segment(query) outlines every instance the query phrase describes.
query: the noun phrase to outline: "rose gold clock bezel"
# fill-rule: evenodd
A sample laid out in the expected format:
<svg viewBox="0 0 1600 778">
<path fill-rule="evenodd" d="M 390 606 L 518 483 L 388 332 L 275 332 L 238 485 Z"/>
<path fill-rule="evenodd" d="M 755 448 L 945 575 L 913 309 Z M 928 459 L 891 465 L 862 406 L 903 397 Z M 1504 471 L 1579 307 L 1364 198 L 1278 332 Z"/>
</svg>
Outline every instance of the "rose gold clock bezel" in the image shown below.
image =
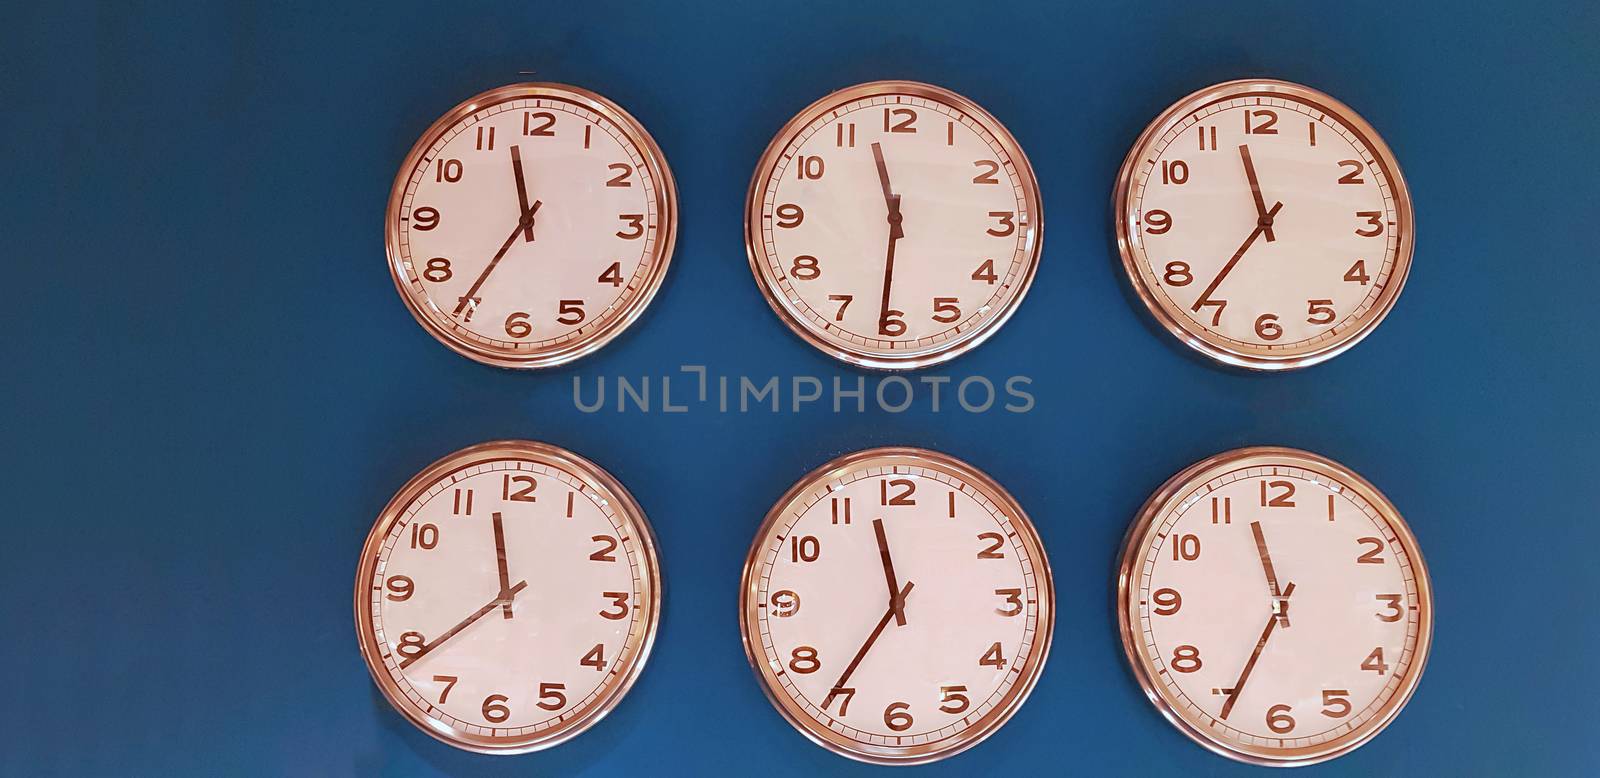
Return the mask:
<svg viewBox="0 0 1600 778">
<path fill-rule="evenodd" d="M 745 241 L 750 268 L 765 299 L 786 326 L 808 344 L 837 359 L 860 367 L 888 371 L 918 369 L 951 361 L 992 337 L 1012 316 L 1026 296 L 1037 270 L 1041 253 L 1043 217 L 1039 188 L 1032 166 L 1022 148 L 1004 124 L 972 100 L 942 87 L 909 80 L 885 80 L 859 84 L 830 93 L 805 108 L 780 129 L 758 161 L 749 189 L 745 214 Z M 943 103 L 981 121 L 1013 161 L 1031 221 L 1018 226 L 1027 230 L 1027 265 L 1010 299 L 983 323 L 954 338 L 920 350 L 887 355 L 874 351 L 835 343 L 813 331 L 810 324 L 791 305 L 769 274 L 767 253 L 760 226 L 764 186 L 780 158 L 800 130 L 838 106 L 877 95 L 907 95 Z"/>
<path fill-rule="evenodd" d="M 1224 757 L 1254 765 L 1286 767 L 1310 765 L 1342 756 L 1365 744 L 1387 727 L 1411 699 L 1425 668 L 1431 644 L 1434 616 L 1434 606 L 1430 579 L 1415 536 L 1394 505 L 1378 489 L 1355 472 L 1326 457 L 1303 450 L 1281 447 L 1247 447 L 1221 453 L 1199 461 L 1174 475 L 1146 500 L 1123 540 L 1116 590 L 1116 608 L 1121 642 L 1133 674 L 1150 701 L 1171 724 L 1205 748 Z M 1373 718 L 1341 737 L 1318 745 L 1284 749 L 1249 749 L 1215 737 L 1183 716 L 1155 678 L 1158 668 L 1143 651 L 1142 641 L 1137 640 L 1139 617 L 1134 595 L 1140 565 L 1158 522 L 1199 485 L 1230 472 L 1260 466 L 1287 466 L 1323 473 L 1347 488 L 1355 490 L 1388 523 L 1411 562 L 1417 590 L 1418 624 L 1414 657 L 1407 669 L 1408 675 Z"/>
<path fill-rule="evenodd" d="M 450 454 L 424 468 L 397 492 L 379 515 L 364 544 L 356 578 L 354 602 L 357 635 L 361 656 L 384 698 L 412 724 L 438 740 L 464 750 L 487 754 L 521 754 L 550 748 L 579 735 L 602 720 L 626 696 L 649 659 L 660 621 L 661 577 L 654 533 L 645 513 L 625 487 L 597 464 L 572 452 L 550 444 L 523 440 L 499 440 L 473 445 Z M 605 689 L 587 713 L 548 730 L 519 736 L 497 737 L 463 733 L 440 723 L 419 710 L 390 676 L 382 660 L 384 651 L 372 629 L 371 587 L 382 543 L 407 507 L 434 483 L 465 468 L 506 459 L 537 462 L 565 471 L 610 502 L 629 528 L 632 539 L 638 543 L 643 573 L 639 610 L 644 620 L 637 650 L 628 666 L 603 685 Z"/>
<path fill-rule="evenodd" d="M 743 568 L 740 591 L 740 630 L 746 655 L 766 697 L 790 724 L 814 743 L 837 754 L 862 762 L 883 765 L 914 765 L 936 761 L 958 754 L 980 743 L 1006 723 L 1024 703 L 1036 685 L 1049 654 L 1055 616 L 1055 594 L 1049 561 L 1034 525 L 1015 498 L 988 475 L 962 460 L 936 451 L 911 447 L 882 447 L 853 452 L 831 460 L 800 478 L 773 506 L 764 519 L 754 539 Z M 1039 593 L 1037 642 L 1004 702 L 961 732 L 940 742 L 898 747 L 865 744 L 843 736 L 810 718 L 791 698 L 777 690 L 777 683 L 761 654 L 758 606 L 759 579 L 757 572 L 768 535 L 792 504 L 822 484 L 868 468 L 910 466 L 943 471 L 984 492 L 1011 520 L 1030 556 Z"/>
<path fill-rule="evenodd" d="M 477 94 L 452 108 L 425 131 L 406 156 L 393 183 L 385 215 L 386 250 L 390 274 L 405 305 L 424 330 L 454 352 L 478 362 L 502 368 L 531 369 L 559 367 L 596 352 L 622 334 L 640 318 L 658 293 L 672 260 L 677 228 L 678 205 L 675 183 L 662 150 L 642 124 L 619 105 L 594 92 L 579 87 L 551 82 L 531 82 L 506 85 Z M 614 123 L 638 149 L 658 187 L 659 210 L 656 244 L 648 260 L 652 265 L 638 293 L 606 326 L 577 339 L 534 351 L 516 351 L 501 349 L 467 338 L 436 322 L 430 311 L 439 311 L 413 282 L 401 250 L 400 220 L 407 184 L 418 163 L 443 133 L 468 117 L 488 107 L 515 99 L 544 98 L 561 100 L 582 106 Z"/>
<path fill-rule="evenodd" d="M 1303 368 L 1324 362 L 1349 350 L 1375 330 L 1392 309 L 1405 284 L 1411 266 L 1415 239 L 1414 215 L 1411 196 L 1395 156 L 1375 129 L 1350 107 L 1317 89 L 1277 79 L 1244 79 L 1220 83 L 1194 92 L 1172 104 L 1150 123 L 1131 148 L 1118 173 L 1112 200 L 1114 231 L 1123 267 L 1133 289 L 1154 317 L 1170 334 L 1192 349 L 1223 364 L 1258 371 L 1281 371 Z M 1137 203 L 1132 202 L 1133 179 L 1149 158 L 1150 146 L 1190 114 L 1208 105 L 1228 99 L 1254 95 L 1284 97 L 1319 108 L 1360 136 L 1380 165 L 1394 192 L 1397 238 L 1393 268 L 1387 285 L 1361 322 L 1328 341 L 1301 352 L 1279 355 L 1265 355 L 1243 349 L 1215 335 L 1178 311 L 1174 311 L 1150 289 L 1133 246 L 1132 230 L 1137 229 Z"/>
</svg>

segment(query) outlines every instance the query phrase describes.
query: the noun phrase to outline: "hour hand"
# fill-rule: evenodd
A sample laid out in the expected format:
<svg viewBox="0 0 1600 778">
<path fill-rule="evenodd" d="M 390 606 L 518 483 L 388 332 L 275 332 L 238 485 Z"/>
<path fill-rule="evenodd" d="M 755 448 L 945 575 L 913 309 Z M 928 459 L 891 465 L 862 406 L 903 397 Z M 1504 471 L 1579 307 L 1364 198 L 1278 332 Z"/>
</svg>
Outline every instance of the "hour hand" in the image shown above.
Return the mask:
<svg viewBox="0 0 1600 778">
<path fill-rule="evenodd" d="M 892 558 L 889 551 L 883 521 L 879 519 L 874 519 L 873 524 L 890 599 L 889 606 L 892 614 L 897 625 L 905 625 L 904 603 L 893 566 Z"/>
<path fill-rule="evenodd" d="M 1248 145 L 1240 145 L 1239 149 L 1245 173 L 1250 185 L 1251 191 L 1258 217 L 1258 226 L 1265 240 L 1269 242 L 1275 241 L 1275 237 L 1272 227 L 1277 208 L 1268 211 Z"/>
<path fill-rule="evenodd" d="M 516 189 L 519 205 L 518 214 L 527 214 L 530 209 L 529 199 L 526 188 L 524 170 L 521 162 L 519 146 L 513 145 L 510 149 Z M 529 219 L 523 226 L 523 237 L 525 243 L 534 241 L 533 224 Z"/>
</svg>

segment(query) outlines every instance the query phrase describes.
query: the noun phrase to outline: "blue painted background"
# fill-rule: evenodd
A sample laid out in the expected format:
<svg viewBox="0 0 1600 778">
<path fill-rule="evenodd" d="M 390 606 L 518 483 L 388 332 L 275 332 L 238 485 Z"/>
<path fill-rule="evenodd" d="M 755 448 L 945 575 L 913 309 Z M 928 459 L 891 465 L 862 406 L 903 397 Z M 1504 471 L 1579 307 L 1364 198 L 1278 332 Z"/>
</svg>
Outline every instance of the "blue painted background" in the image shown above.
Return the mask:
<svg viewBox="0 0 1600 778">
<path fill-rule="evenodd" d="M 658 771 L 858 774 L 870 770 L 810 746 L 771 709 L 746 665 L 736 625 L 736 582 L 757 522 L 778 495 L 806 470 L 846 450 L 896 442 L 944 449 L 986 468 L 1032 512 L 1051 555 L 1061 610 L 1052 657 L 1030 703 L 985 745 L 920 773 L 1055 770 L 1142 775 L 1247 772 L 1190 744 L 1146 703 L 1123 662 L 1110 605 L 1114 555 L 1128 520 L 1147 494 L 1184 464 L 1229 447 L 1266 442 L 1311 448 L 1349 464 L 1388 492 L 1418 533 L 1439 597 L 1434 652 L 1417 697 L 1380 738 L 1315 773 L 1592 774 L 1600 769 L 1597 574 L 1600 438 L 1595 320 L 1600 10 L 1592 3 L 1521 4 L 1140 2 L 1068 3 L 394 3 L 368 8 L 6 3 L 0 33 L 1 472 L 0 525 L 0 773 L 522 775 Z M 761 300 L 743 257 L 741 211 L 754 160 L 787 117 L 830 89 L 886 76 L 930 80 L 971 96 L 1003 120 L 1026 148 L 1041 180 L 1047 230 L 1033 293 L 997 337 L 939 374 L 1033 377 L 1033 412 L 800 412 L 579 413 L 571 400 L 572 377 L 667 375 L 690 363 L 730 376 L 856 376 L 791 336 Z M 463 754 L 422 736 L 381 701 L 357 653 L 350 610 L 355 556 L 375 514 L 398 486 L 432 459 L 469 443 L 512 435 L 553 441 L 600 461 L 636 493 L 658 531 L 668 589 L 657 651 L 631 696 L 595 730 L 551 752 L 507 759 Z M 1327 365 L 1283 377 L 1230 374 L 1184 356 L 1126 297 L 1108 231 L 1111 179 L 1135 135 L 1170 101 L 1209 83 L 1249 74 L 1305 81 L 1352 104 L 1379 128 L 1396 152 L 1414 193 L 1420 234 L 1412 278 L 1394 313 L 1364 344 Z M 381 215 L 396 166 L 420 131 L 462 97 L 516 79 L 520 70 L 598 90 L 637 114 L 663 146 L 681 187 L 681 238 L 668 282 L 641 325 L 597 356 L 567 370 L 529 376 L 478 366 L 443 349 L 412 323 L 385 273 Z"/>
</svg>

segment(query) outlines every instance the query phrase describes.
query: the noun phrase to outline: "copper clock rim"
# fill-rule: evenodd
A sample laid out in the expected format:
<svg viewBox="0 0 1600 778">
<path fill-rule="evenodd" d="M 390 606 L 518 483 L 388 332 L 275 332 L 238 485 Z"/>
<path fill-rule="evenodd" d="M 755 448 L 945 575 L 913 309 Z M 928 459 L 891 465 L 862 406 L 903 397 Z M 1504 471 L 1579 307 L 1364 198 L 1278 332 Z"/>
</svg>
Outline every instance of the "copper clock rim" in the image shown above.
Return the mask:
<svg viewBox="0 0 1600 778">
<path fill-rule="evenodd" d="M 1033 282 L 1042 254 L 1043 222 L 1042 201 L 1035 171 L 1020 144 L 1005 125 L 973 100 L 946 88 L 913 80 L 876 80 L 842 88 L 813 101 L 782 126 L 759 158 L 748 190 L 744 218 L 745 245 L 748 262 L 762 296 L 784 324 L 809 345 L 834 358 L 859 367 L 883 371 L 909 371 L 946 363 L 978 347 L 1002 328 L 1021 305 Z M 798 313 L 790 310 L 787 300 L 766 273 L 764 244 L 759 233 L 763 185 L 796 132 L 838 105 L 881 94 L 905 94 L 940 102 L 980 119 L 1013 161 L 1030 215 L 1026 269 L 1011 298 L 991 319 L 961 335 L 920 352 L 903 355 L 889 355 L 836 345 L 812 330 Z"/>
<path fill-rule="evenodd" d="M 462 101 L 430 125 L 407 153 L 392 185 L 385 213 L 385 243 L 389 273 L 408 311 L 424 330 L 452 351 L 471 360 L 496 367 L 533 370 L 563 366 L 600 350 L 627 330 L 643 316 L 663 284 L 674 254 L 677 227 L 678 208 L 675 182 L 663 151 L 641 122 L 616 103 L 595 92 L 580 87 L 554 82 L 520 82 L 490 89 Z M 659 212 L 656 247 L 649 257 L 653 267 L 633 300 L 605 327 L 584 337 L 546 349 L 517 354 L 469 340 L 434 321 L 427 311 L 428 301 L 411 291 L 400 247 L 399 211 L 411 175 L 421 157 L 444 132 L 478 111 L 517 98 L 556 98 L 580 105 L 610 120 L 635 144 L 659 185 Z"/>
<path fill-rule="evenodd" d="M 1434 621 L 1434 605 L 1431 580 L 1416 537 L 1394 504 L 1370 482 L 1349 468 L 1325 456 L 1301 449 L 1277 446 L 1252 446 L 1223 451 L 1187 466 L 1166 480 L 1144 503 L 1125 534 L 1119 556 L 1115 600 L 1120 641 L 1130 669 L 1147 698 L 1170 724 L 1210 752 L 1242 763 L 1270 767 L 1297 767 L 1320 763 L 1348 754 L 1369 742 L 1389 726 L 1410 701 L 1420 683 L 1430 651 Z M 1156 522 L 1195 484 L 1250 466 L 1255 462 L 1297 466 L 1326 473 L 1358 493 L 1385 519 L 1411 561 L 1417 590 L 1419 620 L 1414 655 L 1405 681 L 1382 706 L 1379 713 L 1359 728 L 1325 744 L 1284 750 L 1283 757 L 1249 750 L 1215 738 L 1183 717 L 1163 694 L 1135 637 L 1133 583 L 1140 554 Z"/>
<path fill-rule="evenodd" d="M 791 726 L 815 744 L 831 752 L 864 763 L 893 766 L 927 764 L 967 751 L 997 732 L 1019 711 L 1035 688 L 1047 661 L 1053 637 L 1056 610 L 1053 577 L 1046 551 L 1034 523 L 1009 491 L 981 470 L 957 457 L 925 448 L 902 446 L 885 446 L 849 452 L 816 467 L 794 482 L 767 512 L 752 541 L 741 575 L 739 614 L 741 639 L 747 659 L 765 696 Z M 1005 702 L 967 729 L 937 744 L 897 747 L 866 745 L 843 737 L 791 707 L 792 700 L 774 691 L 772 679 L 762 670 L 766 665 L 758 651 L 759 635 L 751 635 L 758 622 L 753 594 L 759 588 L 756 573 L 768 534 L 787 509 L 813 487 L 861 470 L 864 463 L 887 459 L 892 464 L 908 464 L 949 471 L 983 491 L 1009 516 L 1036 562 L 1033 569 L 1041 593 L 1036 648 Z"/>
<path fill-rule="evenodd" d="M 1186 346 L 1222 364 L 1257 371 L 1285 371 L 1314 366 L 1347 352 L 1371 334 L 1394 308 L 1409 275 L 1415 248 L 1415 217 L 1411 194 L 1395 155 L 1374 127 L 1352 108 L 1332 96 L 1308 86 L 1279 79 L 1253 78 L 1227 81 L 1199 89 L 1172 103 L 1147 125 L 1131 147 L 1118 172 L 1112 196 L 1113 229 L 1123 269 L 1133 289 L 1152 316 L 1164 329 Z M 1203 107 L 1227 99 L 1254 94 L 1281 95 L 1318 107 L 1357 134 L 1367 145 L 1388 178 L 1394 194 L 1398 240 L 1389 284 L 1361 323 L 1330 342 L 1304 352 L 1280 356 L 1262 356 L 1219 341 L 1186 317 L 1169 312 L 1145 281 L 1129 238 L 1134 204 L 1130 202 L 1133 180 L 1150 144 L 1186 116 Z"/>
<path fill-rule="evenodd" d="M 539 441 L 503 439 L 475 444 L 447 454 L 425 467 L 403 485 L 380 512 L 363 545 L 355 580 L 354 605 L 359 652 L 371 676 L 388 703 L 414 726 L 435 739 L 462 750 L 491 755 L 517 755 L 543 750 L 562 744 L 598 724 L 627 696 L 649 659 L 660 624 L 662 584 L 655 534 L 641 506 L 617 479 L 594 462 L 561 447 Z M 642 611 L 645 620 L 631 666 L 617 678 L 603 700 L 596 702 L 588 712 L 557 728 L 535 734 L 512 737 L 468 735 L 443 726 L 417 709 L 389 675 L 381 659 L 382 649 L 373 633 L 370 588 L 382 542 L 403 511 L 427 488 L 449 474 L 479 463 L 519 459 L 549 465 L 569 474 L 612 501 L 618 514 L 624 516 L 639 544 L 649 603 Z"/>
</svg>

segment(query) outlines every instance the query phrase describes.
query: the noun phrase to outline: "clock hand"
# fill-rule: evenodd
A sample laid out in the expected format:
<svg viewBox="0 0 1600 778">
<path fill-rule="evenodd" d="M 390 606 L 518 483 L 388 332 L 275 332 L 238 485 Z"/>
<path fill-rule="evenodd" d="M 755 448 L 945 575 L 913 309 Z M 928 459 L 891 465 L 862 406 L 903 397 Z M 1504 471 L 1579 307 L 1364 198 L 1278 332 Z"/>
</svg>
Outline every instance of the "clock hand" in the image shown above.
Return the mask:
<svg viewBox="0 0 1600 778">
<path fill-rule="evenodd" d="M 528 584 L 525 580 L 507 589 L 502 589 L 493 599 L 446 632 L 423 645 L 416 654 L 402 660 L 399 665 L 400 669 L 405 669 L 460 632 L 477 621 L 498 606 L 510 602 Z"/>
<path fill-rule="evenodd" d="M 900 208 L 901 197 L 893 192 L 886 164 L 880 143 L 874 142 L 871 146 L 882 191 L 886 206 L 886 217 L 889 227 L 887 253 L 886 257 L 879 320 L 879 334 L 885 334 L 886 324 L 891 313 L 890 302 L 893 279 L 894 260 L 897 241 L 904 237 L 902 222 L 903 218 Z"/>
<path fill-rule="evenodd" d="M 496 552 L 500 591 L 505 591 L 510 588 L 503 527 L 502 512 L 494 512 L 492 516 L 493 530 Z M 511 601 L 507 600 L 502 603 L 503 619 L 509 619 L 513 618 Z"/>
<path fill-rule="evenodd" d="M 525 184 L 524 172 L 520 156 L 520 151 L 518 145 L 512 145 L 510 150 L 517 193 L 519 203 L 518 214 L 529 212 L 530 205 Z M 534 241 L 533 225 L 530 220 L 523 232 L 525 243 Z"/>
<path fill-rule="evenodd" d="M 1250 153 L 1247 145 L 1240 145 L 1239 149 L 1243 165 L 1251 190 L 1258 216 L 1258 223 L 1263 229 L 1263 235 L 1268 242 L 1275 241 L 1275 236 L 1272 229 L 1273 223 L 1273 213 L 1267 209 Z"/>
<path fill-rule="evenodd" d="M 1260 522 L 1252 522 L 1251 527 L 1261 564 L 1265 574 L 1270 593 L 1274 599 L 1274 608 L 1277 609 L 1277 603 L 1284 596 L 1280 591 L 1274 568 L 1261 526 Z M 1290 627 L 1286 607 L 1278 617 L 1282 627 Z"/>
<path fill-rule="evenodd" d="M 1267 622 L 1266 626 L 1234 685 L 1229 690 L 1219 718 L 1225 720 L 1231 712 L 1255 666 L 1262 651 L 1279 621 L 1280 615 L 1280 607 L 1275 607 Z M 1288 598 L 1296 586 L 1291 582 L 1283 590 L 1281 603 L 1281 616 L 1287 618 Z"/>
<path fill-rule="evenodd" d="M 850 677 L 857 668 L 868 652 L 881 635 L 896 612 L 892 601 L 897 599 L 903 605 L 905 599 L 914 586 L 914 582 L 907 582 L 899 592 L 897 597 L 892 599 L 891 604 L 861 647 L 833 686 L 831 690 L 843 690 Z"/>
<path fill-rule="evenodd" d="M 526 230 L 531 231 L 537 210 L 541 207 L 543 201 L 535 201 L 530 208 L 522 211 L 516 227 L 469 289 L 466 294 L 460 297 L 458 305 L 454 311 L 457 316 L 477 305 L 478 299 L 476 295 L 483 284 L 514 243 L 518 235 Z"/>
<path fill-rule="evenodd" d="M 899 594 L 900 589 L 897 582 L 882 520 L 874 519 L 873 523 L 890 599 L 890 607 L 897 625 L 905 625 L 904 603 Z"/>
<path fill-rule="evenodd" d="M 1278 202 L 1272 206 L 1258 222 L 1257 226 L 1249 235 L 1233 256 L 1224 266 L 1206 288 L 1191 308 L 1195 312 L 1199 312 L 1204 305 L 1210 301 L 1210 296 L 1218 287 L 1255 241 L 1257 237 L 1261 236 L 1271 223 L 1271 219 L 1282 208 L 1282 203 Z"/>
</svg>

